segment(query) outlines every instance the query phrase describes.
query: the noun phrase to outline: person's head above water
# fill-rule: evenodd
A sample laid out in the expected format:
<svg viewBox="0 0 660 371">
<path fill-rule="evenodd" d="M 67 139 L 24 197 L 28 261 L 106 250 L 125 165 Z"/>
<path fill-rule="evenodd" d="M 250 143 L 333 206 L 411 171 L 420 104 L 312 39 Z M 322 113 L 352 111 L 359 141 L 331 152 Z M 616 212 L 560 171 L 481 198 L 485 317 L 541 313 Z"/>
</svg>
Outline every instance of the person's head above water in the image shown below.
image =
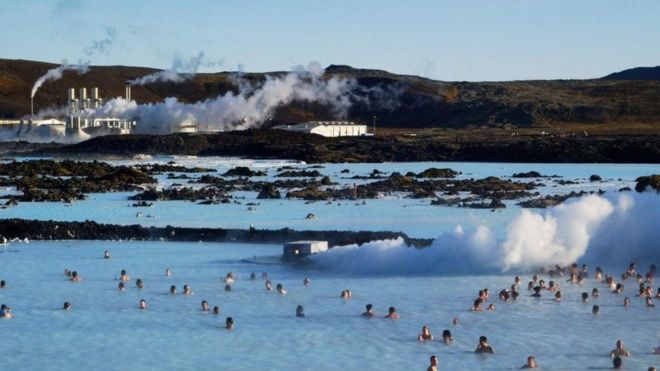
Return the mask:
<svg viewBox="0 0 660 371">
<path fill-rule="evenodd" d="M 529 356 L 527 360 L 526 367 L 527 368 L 538 368 L 538 365 L 534 356 Z"/>
<path fill-rule="evenodd" d="M 63 310 L 70 310 L 71 308 L 71 303 L 67 301 L 65 302 L 64 302 L 63 306 Z"/>
<path fill-rule="evenodd" d="M 175 285 L 171 285 L 170 288 L 169 292 L 173 295 L 177 293 L 176 292 L 177 289 Z"/>
<path fill-rule="evenodd" d="M 230 330 L 232 330 L 234 327 L 234 321 L 232 317 L 227 317 L 226 320 L 226 328 Z"/>
<path fill-rule="evenodd" d="M 618 356 L 613 359 L 613 368 L 618 369 L 620 369 L 622 366 L 623 362 L 621 357 Z"/>
<path fill-rule="evenodd" d="M 451 331 L 447 329 L 444 329 L 442 333 L 442 337 L 443 341 L 448 342 L 453 341 L 453 339 Z"/>
</svg>

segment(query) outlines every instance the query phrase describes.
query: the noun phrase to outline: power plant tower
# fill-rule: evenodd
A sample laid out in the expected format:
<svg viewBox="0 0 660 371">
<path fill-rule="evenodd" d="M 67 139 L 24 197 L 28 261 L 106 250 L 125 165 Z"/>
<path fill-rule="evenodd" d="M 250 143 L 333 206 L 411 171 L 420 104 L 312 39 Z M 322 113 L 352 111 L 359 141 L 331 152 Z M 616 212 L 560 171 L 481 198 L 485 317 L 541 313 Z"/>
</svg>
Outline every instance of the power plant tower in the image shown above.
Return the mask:
<svg viewBox="0 0 660 371">
<path fill-rule="evenodd" d="M 128 82 L 126 82 L 125 87 L 125 99 L 126 101 L 130 101 L 132 100 L 131 93 L 131 84 Z"/>
</svg>

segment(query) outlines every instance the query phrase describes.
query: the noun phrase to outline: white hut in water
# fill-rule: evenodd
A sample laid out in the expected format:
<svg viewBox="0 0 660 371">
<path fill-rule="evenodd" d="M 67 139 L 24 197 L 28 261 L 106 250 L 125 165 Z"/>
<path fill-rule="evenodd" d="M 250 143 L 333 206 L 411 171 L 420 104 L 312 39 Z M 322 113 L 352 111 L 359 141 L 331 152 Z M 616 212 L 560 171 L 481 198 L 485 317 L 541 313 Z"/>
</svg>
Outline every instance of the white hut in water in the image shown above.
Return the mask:
<svg viewBox="0 0 660 371">
<path fill-rule="evenodd" d="M 284 244 L 283 249 L 282 260 L 297 260 L 315 254 L 329 250 L 328 249 L 328 241 L 294 241 Z"/>
</svg>

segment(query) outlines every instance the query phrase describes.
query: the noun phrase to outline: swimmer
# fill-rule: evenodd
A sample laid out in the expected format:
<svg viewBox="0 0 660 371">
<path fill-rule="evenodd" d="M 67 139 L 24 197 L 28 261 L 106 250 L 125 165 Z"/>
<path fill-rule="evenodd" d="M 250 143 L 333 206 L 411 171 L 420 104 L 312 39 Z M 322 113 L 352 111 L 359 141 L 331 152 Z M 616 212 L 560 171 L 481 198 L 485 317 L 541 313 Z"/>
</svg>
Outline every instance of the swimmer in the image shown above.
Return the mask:
<svg viewBox="0 0 660 371">
<path fill-rule="evenodd" d="M 655 307 L 654 303 L 653 302 L 651 297 L 647 297 L 645 298 L 646 306 L 649 307 Z"/>
<path fill-rule="evenodd" d="M 501 289 L 498 295 L 498 296 L 501 301 L 508 301 L 509 297 L 509 294 L 507 290 L 505 289 Z"/>
<path fill-rule="evenodd" d="M 613 368 L 616 369 L 621 369 L 622 367 L 622 358 L 618 356 L 613 359 Z"/>
<path fill-rule="evenodd" d="M 347 290 L 342 290 L 340 297 L 343 299 L 347 299 L 349 298 Z"/>
<path fill-rule="evenodd" d="M 616 348 L 610 352 L 610 357 L 614 358 L 617 357 L 630 357 L 631 355 L 629 351 L 625 349 L 622 340 L 618 339 L 616 343 Z"/>
<path fill-rule="evenodd" d="M 104 259 L 111 259 L 111 255 L 109 251 L 107 250 L 105 250 L 104 255 Z"/>
<path fill-rule="evenodd" d="M 81 277 L 78 275 L 77 271 L 73 271 L 71 274 L 71 276 L 70 280 L 73 282 L 77 282 L 81 281 Z"/>
<path fill-rule="evenodd" d="M 592 291 L 592 298 L 596 299 L 599 298 L 599 290 L 597 288 L 593 288 Z"/>
<path fill-rule="evenodd" d="M 557 284 L 556 286 L 555 281 L 549 281 L 549 284 L 547 290 L 552 292 L 556 292 L 558 289 Z"/>
<path fill-rule="evenodd" d="M 139 309 L 144 310 L 147 308 L 147 304 L 145 299 L 140 299 L 139 304 Z"/>
<path fill-rule="evenodd" d="M 587 303 L 588 301 L 589 296 L 587 292 L 583 292 L 581 295 L 581 298 L 583 303 Z"/>
<path fill-rule="evenodd" d="M 624 288 L 623 284 L 620 283 L 616 285 L 616 287 L 613 292 L 615 294 L 621 294 L 623 292 Z"/>
<path fill-rule="evenodd" d="M 272 284 L 270 280 L 267 280 L 265 283 L 265 287 L 267 291 L 271 291 L 272 289 Z"/>
<path fill-rule="evenodd" d="M 560 302 L 562 298 L 562 293 L 561 291 L 557 291 L 555 294 L 555 298 L 554 301 L 556 302 Z"/>
<path fill-rule="evenodd" d="M 482 299 L 478 298 L 474 301 L 473 308 L 472 306 L 471 311 L 476 311 L 478 312 L 483 311 L 482 304 Z"/>
<path fill-rule="evenodd" d="M 137 279 L 136 282 L 136 287 L 140 289 L 143 289 L 144 287 L 143 281 L 141 279 Z"/>
<path fill-rule="evenodd" d="M 484 288 L 483 290 L 484 296 L 483 300 L 486 301 L 488 301 L 490 292 L 488 288 Z"/>
<path fill-rule="evenodd" d="M 395 320 L 400 318 L 399 314 L 396 312 L 396 308 L 392 306 L 388 308 L 388 314 L 383 318 L 395 319 Z"/>
<path fill-rule="evenodd" d="M 514 280 L 514 284 L 515 286 L 519 286 L 521 282 L 521 278 L 519 276 L 515 276 Z"/>
<path fill-rule="evenodd" d="M 452 325 L 457 326 L 461 325 L 460 324 L 460 322 L 459 318 L 455 318 L 457 317 L 453 318 L 452 323 Z"/>
<path fill-rule="evenodd" d="M 125 284 L 123 282 L 119 282 L 118 286 L 118 290 L 120 291 L 124 291 L 125 289 Z"/>
<path fill-rule="evenodd" d="M 296 309 L 296 317 L 301 317 L 299 318 L 305 317 L 304 310 L 303 306 L 299 305 L 298 305 Z"/>
<path fill-rule="evenodd" d="M 624 307 L 628 307 L 629 306 L 631 301 L 629 297 L 626 297 L 624 300 Z"/>
<path fill-rule="evenodd" d="M 495 311 L 495 305 L 492 303 L 490 303 L 487 309 L 487 310 L 493 312 L 491 311 Z"/>
<path fill-rule="evenodd" d="M 127 271 L 125 270 L 121 270 L 120 275 L 120 281 L 128 281 L 130 280 L 130 276 L 127 275 Z"/>
<path fill-rule="evenodd" d="M 232 330 L 234 329 L 234 322 L 232 317 L 227 317 L 226 320 L 226 328 L 231 331 Z"/>
<path fill-rule="evenodd" d="M 207 301 L 205 300 L 204 299 L 201 303 L 201 310 L 204 312 L 208 312 L 209 310 L 209 305 Z"/>
<path fill-rule="evenodd" d="M 430 365 L 427 369 L 427 371 L 438 371 L 438 357 L 434 355 L 430 357 Z"/>
<path fill-rule="evenodd" d="M 226 292 L 230 292 L 232 289 L 230 284 L 226 284 L 224 288 L 225 293 Z"/>
<path fill-rule="evenodd" d="M 250 276 L 250 280 L 256 280 L 256 275 L 253 271 Z"/>
<path fill-rule="evenodd" d="M 538 365 L 534 356 L 529 356 L 527 360 L 527 363 L 521 367 L 523 369 L 538 368 Z"/>
<path fill-rule="evenodd" d="M 0 307 L 0 318 L 11 319 L 13 316 L 11 312 L 11 308 L 8 306 L 4 304 L 3 303 Z"/>
<path fill-rule="evenodd" d="M 443 342 L 448 343 L 446 344 L 453 342 L 454 340 L 451 331 L 447 329 L 445 329 L 444 331 L 443 329 L 442 338 Z"/>
<path fill-rule="evenodd" d="M 220 310 L 219 306 L 214 306 L 213 309 L 213 313 L 214 315 L 218 315 L 220 314 Z"/>
<path fill-rule="evenodd" d="M 529 280 L 528 285 L 527 287 L 528 291 L 532 291 L 534 287 L 534 284 L 531 280 L 530 282 Z"/>
<path fill-rule="evenodd" d="M 189 296 L 194 294 L 194 293 L 189 286 L 187 284 L 183 286 L 183 295 Z"/>
<path fill-rule="evenodd" d="M 372 304 L 368 304 L 364 307 L 366 307 L 366 311 L 363 313 L 362 314 L 363 317 L 374 317 L 375 315 Z"/>
<path fill-rule="evenodd" d="M 422 333 L 418 336 L 418 340 L 421 341 L 431 341 L 433 340 L 433 336 L 431 333 L 429 328 L 425 325 L 422 328 Z"/>
<path fill-rule="evenodd" d="M 276 289 L 278 293 L 282 295 L 286 295 L 287 294 L 287 290 L 285 289 L 284 288 L 282 284 L 278 283 L 276 286 Z"/>
<path fill-rule="evenodd" d="M 1 280 L 0 283 L 0 289 L 5 288 L 6 286 L 6 282 L 5 280 Z"/>
<path fill-rule="evenodd" d="M 592 314 L 595 316 L 599 314 L 599 307 L 598 305 L 594 305 L 592 308 Z"/>
<path fill-rule="evenodd" d="M 176 291 L 177 289 L 175 285 L 171 285 L 170 288 L 169 293 L 172 295 L 176 295 Z"/>
<path fill-rule="evenodd" d="M 172 274 L 171 270 L 169 269 L 171 268 L 166 268 L 165 271 L 165 275 L 166 277 L 170 277 Z"/>
<path fill-rule="evenodd" d="M 64 275 L 67 277 L 70 277 L 71 274 L 69 269 L 65 269 L 64 271 Z"/>
<path fill-rule="evenodd" d="M 542 278 L 540 281 L 539 279 L 539 283 L 538 286 L 542 289 L 546 289 L 545 282 Z"/>
<path fill-rule="evenodd" d="M 533 288 L 534 292 L 531 296 L 533 297 L 540 298 L 541 296 L 541 287 L 539 286 L 537 286 Z"/>
<path fill-rule="evenodd" d="M 63 306 L 63 310 L 67 311 L 71 309 L 71 303 L 67 301 L 65 302 L 64 302 Z"/>
<path fill-rule="evenodd" d="M 488 340 L 486 336 L 481 336 L 479 339 L 479 343 L 476 349 L 475 348 L 475 353 L 487 353 L 494 354 L 495 352 L 494 348 L 493 348 L 488 344 Z"/>
<path fill-rule="evenodd" d="M 304 277 L 303 284 L 305 286 L 309 286 L 311 284 L 311 280 L 310 279 L 306 277 L 305 279 Z"/>
</svg>

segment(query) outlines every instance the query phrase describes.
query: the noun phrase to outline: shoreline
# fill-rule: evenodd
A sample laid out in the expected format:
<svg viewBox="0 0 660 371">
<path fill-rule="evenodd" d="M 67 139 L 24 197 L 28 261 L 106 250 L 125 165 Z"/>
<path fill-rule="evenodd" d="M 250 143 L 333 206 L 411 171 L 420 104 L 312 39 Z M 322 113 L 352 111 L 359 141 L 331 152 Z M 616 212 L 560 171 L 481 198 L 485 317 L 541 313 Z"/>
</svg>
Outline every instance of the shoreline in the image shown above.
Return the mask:
<svg viewBox="0 0 660 371">
<path fill-rule="evenodd" d="M 0 220 L 0 235 L 9 240 L 16 238 L 34 240 L 138 240 L 198 242 L 230 242 L 268 244 L 281 244 L 295 240 L 327 240 L 330 247 L 354 244 L 361 245 L 370 241 L 401 238 L 411 247 L 421 248 L 431 245 L 432 239 L 412 238 L 401 232 L 381 231 L 313 231 L 309 230 L 299 231 L 286 228 L 277 230 L 259 229 L 192 228 L 168 226 L 164 227 L 145 227 L 137 224 L 131 225 L 104 224 L 91 221 L 79 222 L 30 220 L 13 218 Z"/>
</svg>

